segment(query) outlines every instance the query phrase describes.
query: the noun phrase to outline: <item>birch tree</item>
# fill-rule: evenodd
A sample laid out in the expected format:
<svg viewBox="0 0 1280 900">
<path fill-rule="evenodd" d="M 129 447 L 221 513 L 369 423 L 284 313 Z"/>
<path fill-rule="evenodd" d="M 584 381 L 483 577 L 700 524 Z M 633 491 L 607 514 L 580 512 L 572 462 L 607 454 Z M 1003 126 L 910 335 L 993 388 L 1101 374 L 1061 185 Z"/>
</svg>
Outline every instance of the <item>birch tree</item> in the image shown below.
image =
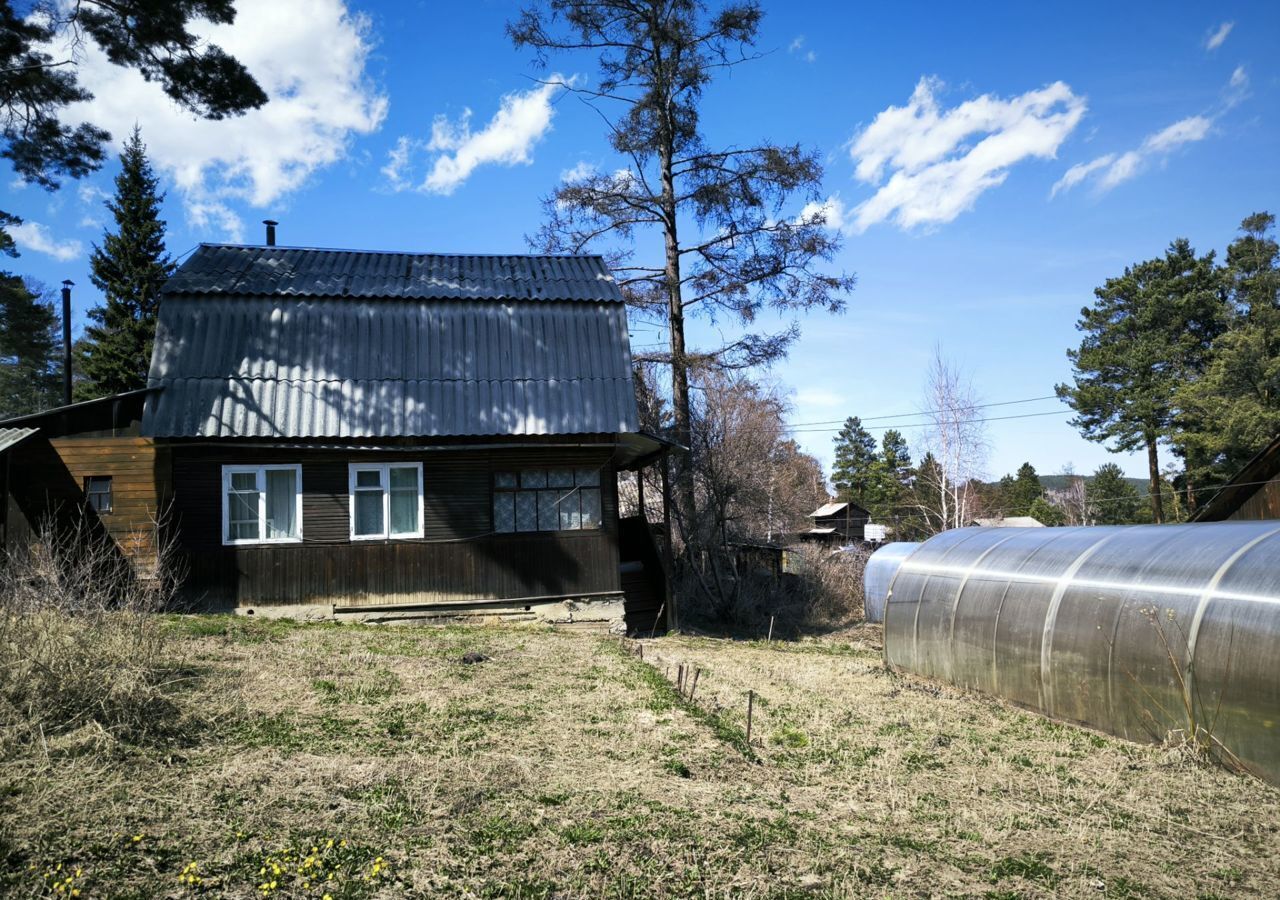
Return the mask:
<svg viewBox="0 0 1280 900">
<path fill-rule="evenodd" d="M 989 450 L 986 428 L 980 409 L 981 401 L 968 377 L 936 347 L 926 375 L 922 412 L 928 423 L 921 441 L 931 464 L 922 464 L 917 473 L 918 491 L 926 502 L 918 503 L 930 530 L 935 532 L 964 526 L 975 514 L 976 497 L 974 482 L 982 476 Z"/>
</svg>

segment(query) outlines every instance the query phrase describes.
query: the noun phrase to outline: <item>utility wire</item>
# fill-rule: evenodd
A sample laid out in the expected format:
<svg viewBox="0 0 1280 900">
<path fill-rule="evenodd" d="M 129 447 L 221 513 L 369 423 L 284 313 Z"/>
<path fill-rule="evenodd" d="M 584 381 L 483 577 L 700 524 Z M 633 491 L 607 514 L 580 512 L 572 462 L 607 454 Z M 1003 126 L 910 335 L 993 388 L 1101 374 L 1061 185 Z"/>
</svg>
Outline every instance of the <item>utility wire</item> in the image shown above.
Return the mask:
<svg viewBox="0 0 1280 900">
<path fill-rule="evenodd" d="M 1057 398 L 1057 394 L 1039 397 L 972 405 L 967 405 L 963 407 L 921 411 L 908 413 L 860 418 L 861 422 L 878 421 L 889 419 L 912 418 L 932 414 L 965 412 L 970 410 L 1028 403 Z M 800 427 L 836 424 L 842 426 L 846 419 L 839 420 L 825 420 L 809 422 L 793 423 L 791 427 Z"/>
<path fill-rule="evenodd" d="M 1053 411 L 1004 416 L 970 419 L 966 420 L 963 424 L 971 424 L 1049 416 L 1071 415 L 1074 410 L 1055 410 Z M 888 425 L 870 426 L 867 430 L 880 430 L 934 427 L 936 423 L 930 422 L 906 423 Z M 790 426 L 786 429 L 794 433 L 829 433 L 841 431 L 840 427 L 816 428 L 807 428 Z"/>
</svg>

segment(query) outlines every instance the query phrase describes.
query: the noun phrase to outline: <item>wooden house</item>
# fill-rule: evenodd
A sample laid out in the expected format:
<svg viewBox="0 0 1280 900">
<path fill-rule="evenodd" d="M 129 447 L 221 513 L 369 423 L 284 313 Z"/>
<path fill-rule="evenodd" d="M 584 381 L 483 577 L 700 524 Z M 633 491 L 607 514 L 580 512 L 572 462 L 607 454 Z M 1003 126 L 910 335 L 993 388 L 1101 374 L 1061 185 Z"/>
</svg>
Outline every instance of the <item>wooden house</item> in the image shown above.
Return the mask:
<svg viewBox="0 0 1280 900">
<path fill-rule="evenodd" d="M 810 529 L 799 536 L 806 541 L 826 542 L 838 544 L 846 544 L 864 540 L 864 527 L 871 519 L 870 512 L 854 503 L 832 502 L 823 505 L 809 514 L 812 523 Z"/>
<path fill-rule="evenodd" d="M 627 545 L 652 541 L 650 528 L 624 528 L 618 515 L 617 473 L 659 460 L 669 445 L 639 432 L 624 304 L 618 287 L 598 256 L 464 256 L 287 248 L 201 244 L 165 285 L 147 391 L 0 425 L 34 430 L 7 449 L 11 505 L 28 524 L 57 502 L 86 511 L 114 536 L 131 532 L 141 521 L 134 504 L 165 515 L 186 570 L 182 594 L 205 607 L 301 616 L 332 615 L 378 620 L 492 615 L 621 630 L 626 606 L 622 571 L 648 617 L 668 596 L 654 547 Z M 146 544 L 133 539 L 124 551 L 144 562 Z M 110 428 L 87 418 L 113 409 Z"/>
</svg>

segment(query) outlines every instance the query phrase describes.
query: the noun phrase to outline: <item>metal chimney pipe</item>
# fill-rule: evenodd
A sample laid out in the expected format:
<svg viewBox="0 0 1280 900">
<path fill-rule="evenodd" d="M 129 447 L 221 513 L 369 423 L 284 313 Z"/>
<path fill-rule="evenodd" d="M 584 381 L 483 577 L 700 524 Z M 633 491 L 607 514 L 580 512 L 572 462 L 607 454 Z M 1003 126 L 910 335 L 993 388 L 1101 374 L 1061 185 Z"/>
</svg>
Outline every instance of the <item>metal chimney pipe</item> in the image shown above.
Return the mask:
<svg viewBox="0 0 1280 900">
<path fill-rule="evenodd" d="M 72 401 L 72 352 L 71 329 L 71 288 L 75 283 L 70 280 L 63 280 L 62 285 L 62 295 L 63 361 L 64 365 L 63 378 L 63 397 L 64 405 L 70 405 Z"/>
<path fill-rule="evenodd" d="M 278 221 L 267 219 L 262 221 L 266 228 L 266 246 L 276 246 L 276 228 Z"/>
</svg>

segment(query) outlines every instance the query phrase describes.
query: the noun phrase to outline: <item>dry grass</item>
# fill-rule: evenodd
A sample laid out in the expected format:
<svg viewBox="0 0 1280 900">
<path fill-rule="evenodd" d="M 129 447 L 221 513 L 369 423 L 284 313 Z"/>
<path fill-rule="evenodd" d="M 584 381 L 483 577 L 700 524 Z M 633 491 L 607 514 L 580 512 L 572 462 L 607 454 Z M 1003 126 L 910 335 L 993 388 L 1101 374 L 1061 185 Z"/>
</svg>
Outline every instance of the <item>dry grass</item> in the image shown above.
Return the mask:
<svg viewBox="0 0 1280 900">
<path fill-rule="evenodd" d="M 0 774 L 0 893 L 37 897 L 78 868 L 82 896 L 223 896 L 720 897 L 984 896 L 1201 897 L 1275 896 L 1280 889 L 1280 793 L 1253 780 L 1202 766 L 1188 756 L 1115 741 L 978 698 L 891 676 L 880 667 L 875 630 L 854 630 L 838 641 L 762 644 L 673 637 L 644 642 L 644 664 L 609 638 L 528 630 L 468 628 L 423 629 L 291 624 L 213 617 L 167 619 L 166 653 L 199 677 L 173 699 L 198 715 L 182 742 L 117 745 L 112 753 L 88 752 L 68 736 L 44 748 L 11 747 Z M 702 669 L 693 705 L 678 698 L 661 674 L 681 663 Z M 759 694 L 751 748 L 743 742 L 746 690 Z M 331 881 L 294 877 L 309 855 L 319 859 Z M 468 650 L 490 657 L 475 666 L 459 662 Z"/>
</svg>

